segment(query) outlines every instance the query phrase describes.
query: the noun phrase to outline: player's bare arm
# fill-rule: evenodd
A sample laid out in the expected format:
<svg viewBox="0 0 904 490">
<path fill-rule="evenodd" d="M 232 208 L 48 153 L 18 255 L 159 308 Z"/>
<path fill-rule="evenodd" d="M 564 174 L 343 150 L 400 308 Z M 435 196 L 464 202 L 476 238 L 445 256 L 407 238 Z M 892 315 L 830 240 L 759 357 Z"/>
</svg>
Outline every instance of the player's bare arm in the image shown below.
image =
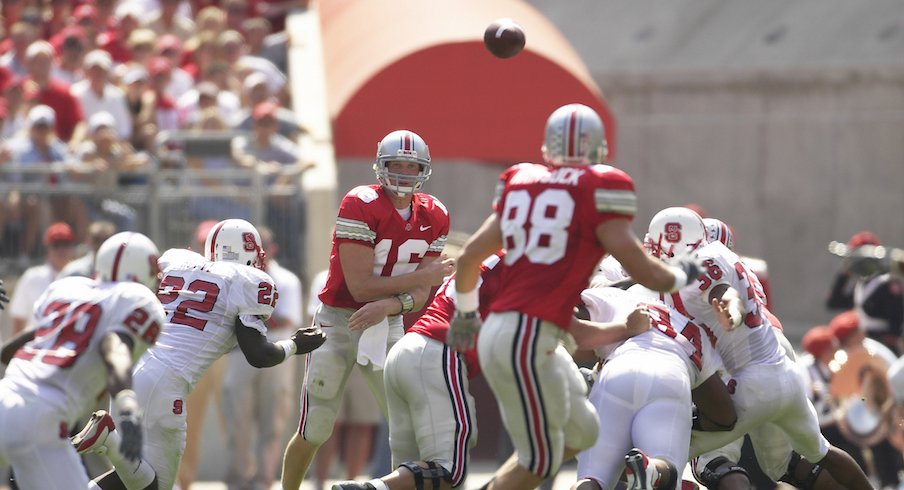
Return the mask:
<svg viewBox="0 0 904 490">
<path fill-rule="evenodd" d="M 458 259 L 455 282 L 457 292 L 476 291 L 477 286 L 480 275 L 480 264 L 488 257 L 497 252 L 503 247 L 503 243 L 499 219 L 496 214 L 492 214 L 484 222 L 475 234 L 471 236 L 465 244 L 462 253 Z M 476 310 L 475 307 L 468 310 Z"/>
<path fill-rule="evenodd" d="M 100 344 L 101 357 L 108 370 L 107 385 L 110 396 L 114 397 L 123 390 L 130 389 L 132 385 L 132 353 L 134 346 L 134 340 L 126 334 L 111 332 L 104 336 Z"/>
<path fill-rule="evenodd" d="M 0 350 L 0 364 L 8 365 L 18 349 L 25 345 L 27 343 L 34 339 L 35 335 L 35 330 L 21 332 L 14 338 L 3 344 L 3 346 Z"/>
<path fill-rule="evenodd" d="M 604 345 L 625 340 L 649 330 L 650 326 L 649 314 L 646 308 L 641 305 L 632 312 L 624 322 L 596 322 L 589 320 L 589 315 L 583 318 L 573 317 L 570 326 L 570 332 L 576 341 L 578 349 L 585 350 L 593 349 Z"/>
<path fill-rule="evenodd" d="M 692 391 L 692 399 L 697 408 L 697 417 L 694 423 L 694 430 L 711 431 L 728 431 L 733 429 L 738 417 L 730 395 L 718 374 L 714 374 Z"/>
<path fill-rule="evenodd" d="M 639 283 L 651 289 L 658 291 L 670 291 L 676 286 L 676 276 L 666 265 L 647 254 L 643 247 L 630 228 L 630 221 L 625 218 L 614 218 L 601 223 L 596 229 L 598 239 L 608 252 L 616 258 L 630 276 Z"/>
<path fill-rule="evenodd" d="M 710 290 L 709 299 L 710 304 L 720 324 L 724 330 L 729 331 L 740 325 L 744 318 L 744 316 L 747 312 L 744 303 L 741 299 L 739 293 L 733 288 L 726 284 L 718 284 Z"/>
<path fill-rule="evenodd" d="M 235 330 L 236 338 L 239 346 L 249 364 L 257 368 L 271 367 L 280 364 L 293 355 L 305 354 L 314 350 L 325 342 L 326 336 L 319 327 L 306 327 L 298 329 L 290 339 L 274 342 L 270 342 L 264 334 L 256 329 L 245 325 L 240 319 L 236 317 Z"/>
<path fill-rule="evenodd" d="M 455 264 L 454 259 L 447 259 L 439 261 L 432 257 L 423 259 L 422 265 L 412 272 L 395 276 L 381 276 L 373 274 L 374 262 L 374 252 L 372 248 L 354 243 L 341 243 L 339 247 L 339 259 L 348 289 L 356 302 L 368 302 L 407 292 L 420 287 L 428 289 L 433 286 L 439 286 L 445 277 L 453 272 Z"/>
</svg>

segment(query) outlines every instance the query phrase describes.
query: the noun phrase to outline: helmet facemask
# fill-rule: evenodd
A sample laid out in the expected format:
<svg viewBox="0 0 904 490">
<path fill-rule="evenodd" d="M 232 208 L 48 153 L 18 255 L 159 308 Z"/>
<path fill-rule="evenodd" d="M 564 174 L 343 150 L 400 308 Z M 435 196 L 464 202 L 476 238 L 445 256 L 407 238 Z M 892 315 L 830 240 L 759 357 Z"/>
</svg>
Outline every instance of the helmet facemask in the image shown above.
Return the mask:
<svg viewBox="0 0 904 490">
<path fill-rule="evenodd" d="M 429 150 L 423 139 L 414 132 L 406 130 L 398 130 L 392 132 L 382 139 L 378 144 L 376 159 L 373 167 L 378 181 L 387 189 L 400 196 L 409 195 L 421 189 L 432 173 Z M 419 164 L 419 172 L 415 175 L 391 172 L 388 167 L 393 162 L 411 162 Z"/>
</svg>

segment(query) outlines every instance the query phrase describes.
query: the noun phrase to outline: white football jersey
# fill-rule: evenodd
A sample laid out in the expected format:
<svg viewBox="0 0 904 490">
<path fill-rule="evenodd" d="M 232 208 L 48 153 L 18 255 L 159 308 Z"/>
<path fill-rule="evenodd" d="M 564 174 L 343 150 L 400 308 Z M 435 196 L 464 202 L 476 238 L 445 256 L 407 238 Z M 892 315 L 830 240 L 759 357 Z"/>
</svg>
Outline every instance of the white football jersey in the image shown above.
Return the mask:
<svg viewBox="0 0 904 490">
<path fill-rule="evenodd" d="M 766 300 L 764 291 L 757 277 L 738 255 L 719 242 L 711 242 L 698 249 L 698 259 L 702 261 L 704 269 L 699 278 L 676 293 L 662 295 L 665 302 L 714 335 L 717 340 L 716 348 L 727 370 L 733 374 L 751 364 L 779 364 L 784 354 L 771 329 L 771 324 L 763 309 Z M 722 328 L 709 302 L 710 291 L 719 284 L 726 284 L 736 290 L 744 303 L 747 313 L 740 326 L 729 331 Z"/>
<path fill-rule="evenodd" d="M 18 351 L 8 367 L 4 381 L 31 391 L 66 413 L 70 422 L 87 413 L 105 390 L 108 371 L 101 357 L 99 345 L 108 332 L 120 332 L 133 338 L 133 362 L 137 360 L 157 338 L 164 321 L 164 311 L 153 292 L 143 285 L 130 282 L 101 282 L 83 277 L 69 277 L 54 281 L 35 303 L 36 337 Z"/>
<path fill-rule="evenodd" d="M 582 291 L 581 300 L 586 305 L 592 321 L 607 323 L 626 320 L 628 316 L 639 304 L 645 304 L 650 312 L 651 326 L 650 330 L 622 342 L 610 344 L 595 351 L 600 358 L 607 359 L 638 349 L 648 351 L 657 351 L 677 356 L 684 361 L 688 369 L 691 388 L 695 388 L 718 371 L 721 367 L 721 362 L 712 345 L 712 340 L 705 332 L 674 309 L 665 304 L 650 297 L 615 288 L 593 288 Z"/>
<path fill-rule="evenodd" d="M 265 322 L 271 315 L 278 298 L 277 289 L 271 277 L 264 272 L 249 266 L 228 262 L 213 262 L 194 252 L 182 249 L 170 249 L 161 256 L 158 262 L 163 274 L 158 296 L 166 312 L 166 324 L 156 344 L 148 353 L 181 373 L 192 388 L 211 364 L 236 346 L 235 325 L 237 316 L 247 326 L 258 330 L 266 336 L 267 330 Z"/>
</svg>

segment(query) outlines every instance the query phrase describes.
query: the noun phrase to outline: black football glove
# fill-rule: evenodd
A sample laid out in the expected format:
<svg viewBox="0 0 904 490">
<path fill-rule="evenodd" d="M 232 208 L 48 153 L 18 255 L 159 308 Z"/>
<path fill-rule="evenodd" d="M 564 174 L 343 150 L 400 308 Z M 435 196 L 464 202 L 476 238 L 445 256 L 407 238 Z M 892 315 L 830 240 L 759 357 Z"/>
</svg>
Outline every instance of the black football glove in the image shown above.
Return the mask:
<svg viewBox="0 0 904 490">
<path fill-rule="evenodd" d="M 291 339 L 297 345 L 296 355 L 305 354 L 311 352 L 321 346 L 326 341 L 326 336 L 320 327 L 314 326 L 299 328 L 292 336 Z"/>
<path fill-rule="evenodd" d="M 141 458 L 143 441 L 141 425 L 141 417 L 136 395 L 133 390 L 122 390 L 116 396 L 114 403 L 114 408 L 117 415 L 116 420 L 116 428 L 121 437 L 120 452 L 125 458 L 132 461 L 136 461 Z"/>
</svg>

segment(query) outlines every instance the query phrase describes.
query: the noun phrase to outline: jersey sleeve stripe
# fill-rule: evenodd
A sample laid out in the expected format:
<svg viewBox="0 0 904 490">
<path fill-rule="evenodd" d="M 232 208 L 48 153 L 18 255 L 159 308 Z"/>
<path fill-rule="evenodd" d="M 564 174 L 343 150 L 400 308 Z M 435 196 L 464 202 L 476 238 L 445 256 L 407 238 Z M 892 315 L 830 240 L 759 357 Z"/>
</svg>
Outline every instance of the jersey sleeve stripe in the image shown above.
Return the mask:
<svg viewBox="0 0 904 490">
<path fill-rule="evenodd" d="M 336 237 L 339 238 L 359 240 L 374 243 L 376 236 L 376 232 L 372 231 L 367 224 L 361 221 L 338 218 L 336 224 Z"/>
<path fill-rule="evenodd" d="M 434 240 L 428 248 L 428 252 L 432 252 L 441 253 L 443 250 L 447 240 L 447 235 L 442 235 Z"/>
<path fill-rule="evenodd" d="M 634 215 L 637 210 L 637 200 L 634 191 L 624 190 L 596 189 L 594 195 L 597 212 L 604 212 Z"/>
</svg>

